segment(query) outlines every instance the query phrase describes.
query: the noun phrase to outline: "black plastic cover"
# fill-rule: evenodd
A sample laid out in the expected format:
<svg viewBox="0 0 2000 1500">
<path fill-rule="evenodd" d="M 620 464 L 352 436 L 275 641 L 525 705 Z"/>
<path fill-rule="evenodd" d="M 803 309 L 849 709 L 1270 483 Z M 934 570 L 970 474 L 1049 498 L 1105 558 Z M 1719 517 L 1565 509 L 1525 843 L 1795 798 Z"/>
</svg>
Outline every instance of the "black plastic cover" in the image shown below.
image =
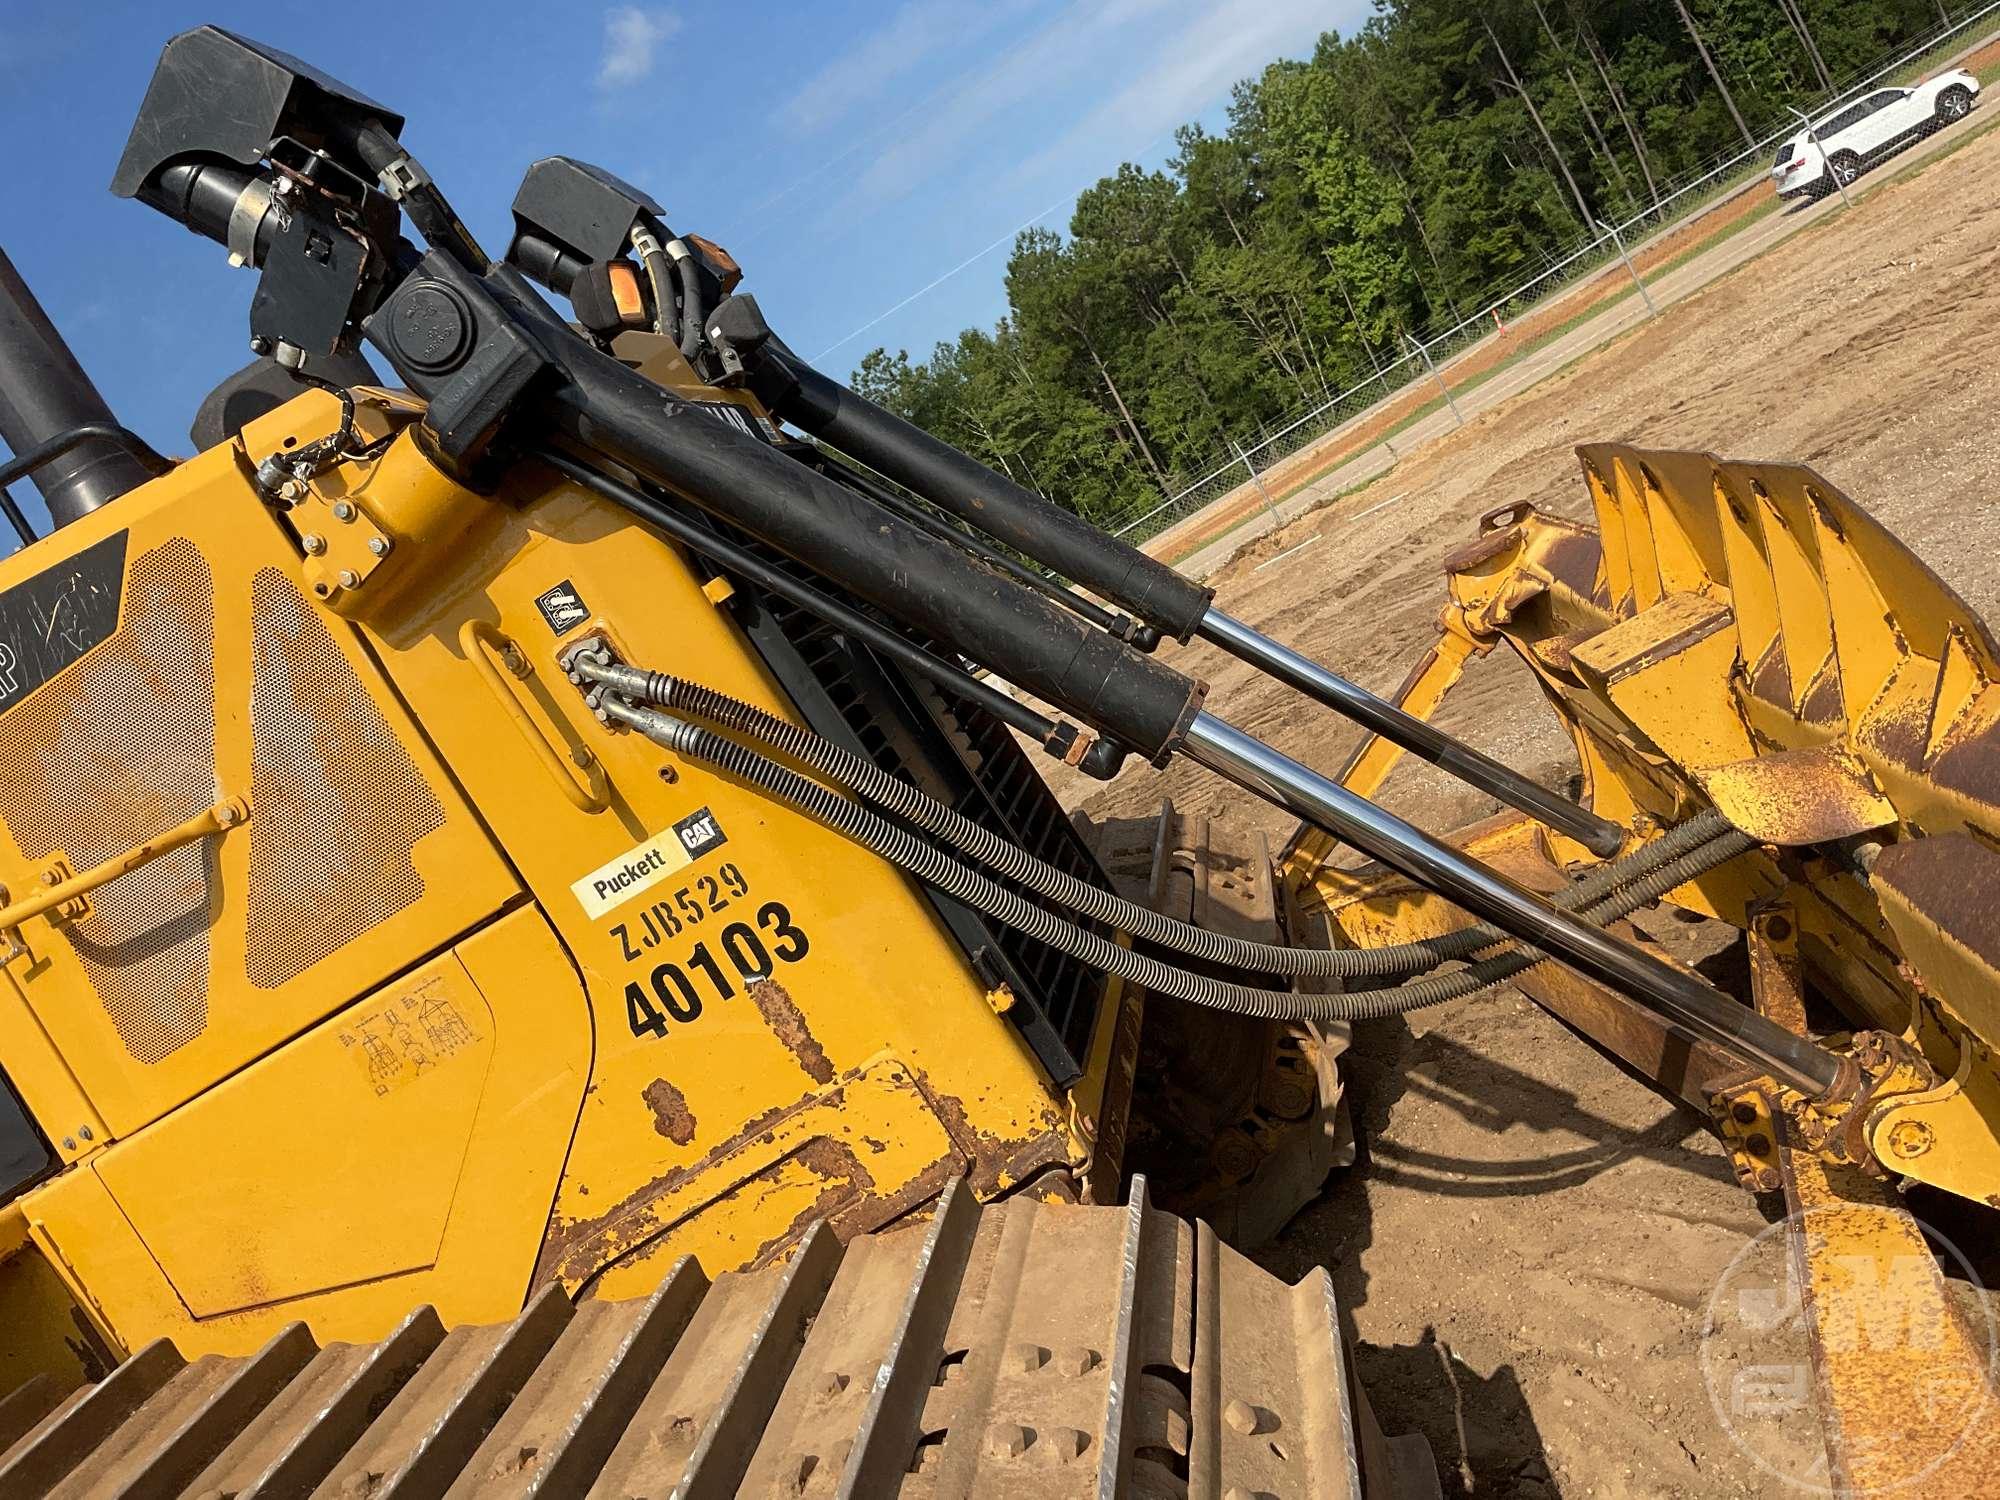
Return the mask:
<svg viewBox="0 0 2000 1500">
<path fill-rule="evenodd" d="M 283 135 L 347 158 L 344 148 L 361 125 L 372 121 L 400 136 L 403 117 L 297 58 L 210 25 L 178 34 L 164 49 L 110 186 L 115 195 L 132 198 L 162 167 L 186 158 L 229 161 L 248 167 L 260 160 L 273 140 Z M 357 161 L 345 161 L 366 181 L 376 175 Z"/>
<path fill-rule="evenodd" d="M 645 218 L 662 219 L 663 209 L 648 195 L 601 168 L 566 157 L 556 156 L 538 160 L 527 169 L 513 205 L 517 242 L 523 235 L 551 242 L 587 263 L 614 260 L 628 253 L 631 231 Z"/>
</svg>

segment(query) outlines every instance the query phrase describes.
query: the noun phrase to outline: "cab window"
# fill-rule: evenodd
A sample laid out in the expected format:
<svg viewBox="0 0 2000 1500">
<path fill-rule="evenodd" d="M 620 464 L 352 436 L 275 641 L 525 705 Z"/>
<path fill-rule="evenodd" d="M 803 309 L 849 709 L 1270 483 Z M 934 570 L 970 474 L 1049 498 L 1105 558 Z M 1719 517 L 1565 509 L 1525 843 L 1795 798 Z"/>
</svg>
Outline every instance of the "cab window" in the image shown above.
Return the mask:
<svg viewBox="0 0 2000 1500">
<path fill-rule="evenodd" d="M 48 1144 L 31 1120 L 6 1075 L 0 1072 L 0 1204 L 9 1201 L 55 1166 L 55 1157 Z"/>
</svg>

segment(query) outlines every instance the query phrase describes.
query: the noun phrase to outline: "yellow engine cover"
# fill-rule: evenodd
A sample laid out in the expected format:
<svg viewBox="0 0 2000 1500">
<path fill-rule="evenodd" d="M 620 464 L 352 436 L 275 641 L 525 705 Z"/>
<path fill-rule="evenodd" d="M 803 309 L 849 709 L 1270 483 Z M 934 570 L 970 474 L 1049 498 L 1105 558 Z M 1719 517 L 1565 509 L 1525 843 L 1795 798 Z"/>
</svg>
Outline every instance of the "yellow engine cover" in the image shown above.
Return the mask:
<svg viewBox="0 0 2000 1500">
<path fill-rule="evenodd" d="M 744 788 L 597 722 L 555 661 L 561 647 L 597 631 L 628 660 L 687 675 L 782 714 L 793 711 L 700 569 L 584 492 L 531 471 L 485 497 L 451 484 L 402 436 L 378 458 L 337 465 L 290 511 L 271 508 L 248 480 L 256 459 L 330 431 L 335 404 L 315 394 L 0 565 L 0 624 L 36 609 L 71 635 L 0 689 L 0 881 L 15 895 L 117 856 L 221 800 L 242 798 L 250 817 L 97 887 L 79 907 L 24 921 L 0 996 L 0 1061 L 64 1166 L 18 1199 L 17 1255 L 40 1255 L 116 1346 L 172 1335 L 184 1351 L 245 1352 L 296 1318 L 323 1340 L 380 1338 L 412 1304 L 433 1301 L 449 1321 L 508 1317 L 541 1281 L 619 1294 L 656 1283 L 669 1259 L 693 1251 L 712 1269 L 768 1262 L 817 1217 L 856 1231 L 896 1218 L 960 1173 L 986 1195 L 1083 1156 L 1066 1127 L 1068 1105 L 920 893 L 888 866 Z"/>
</svg>

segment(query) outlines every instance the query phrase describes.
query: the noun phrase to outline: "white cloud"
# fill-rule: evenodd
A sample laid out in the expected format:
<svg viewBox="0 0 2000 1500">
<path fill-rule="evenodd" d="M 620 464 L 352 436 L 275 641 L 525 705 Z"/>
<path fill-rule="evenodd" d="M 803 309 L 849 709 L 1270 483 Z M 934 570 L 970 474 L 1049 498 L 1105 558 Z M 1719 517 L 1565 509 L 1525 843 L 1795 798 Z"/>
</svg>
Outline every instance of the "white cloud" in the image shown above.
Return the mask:
<svg viewBox="0 0 2000 1500">
<path fill-rule="evenodd" d="M 876 115 L 891 113 L 883 96 L 889 85 L 938 52 L 969 43 L 1020 8 L 1025 0 L 905 0 L 886 24 L 837 57 L 806 81 L 781 110 L 791 129 L 803 135 L 834 125 L 865 104 Z"/>
<path fill-rule="evenodd" d="M 1149 32 L 1169 30 L 1161 13 L 1200 5 L 1202 0 L 1071 0 L 1052 19 L 999 56 L 989 68 L 959 81 L 940 95 L 915 128 L 879 156 L 856 180 L 855 193 L 862 202 L 879 202 L 902 196 L 948 165 L 968 142 L 990 131 L 1031 135 L 1046 121 L 1032 108 L 1034 102 L 1075 84 L 1080 79 L 1115 72 L 1121 64 L 1125 28 L 1140 20 L 1150 20 Z M 1019 111 L 1020 127 L 1011 127 L 995 117 Z"/>
<path fill-rule="evenodd" d="M 658 45 L 680 28 L 679 19 L 665 10 L 623 4 L 607 10 L 604 19 L 604 45 L 597 76 L 597 85 L 603 89 L 623 88 L 645 81 L 654 70 Z"/>
</svg>

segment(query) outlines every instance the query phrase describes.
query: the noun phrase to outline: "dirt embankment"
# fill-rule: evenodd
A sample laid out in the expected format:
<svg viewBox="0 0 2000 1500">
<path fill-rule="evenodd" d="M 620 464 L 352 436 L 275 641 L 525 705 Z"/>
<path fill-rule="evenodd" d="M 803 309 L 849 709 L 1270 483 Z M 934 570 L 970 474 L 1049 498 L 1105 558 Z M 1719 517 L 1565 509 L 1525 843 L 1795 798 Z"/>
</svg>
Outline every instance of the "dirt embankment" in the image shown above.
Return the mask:
<svg viewBox="0 0 2000 1500">
<path fill-rule="evenodd" d="M 1359 1341 L 1358 1368 L 1387 1427 L 1424 1429 L 1445 1462 L 1447 1487 L 1481 1495 L 1707 1496 L 1782 1492 L 1730 1438 L 1709 1403 L 1696 1361 L 1704 1303 L 1728 1259 L 1765 1225 L 1767 1206 L 1738 1192 L 1701 1122 L 1676 1111 L 1510 990 L 1363 1029 L 1350 1061 L 1364 1160 L 1262 1256 L 1285 1274 L 1331 1265 Z M 2000 132 L 1991 132 L 1908 180 L 1891 183 L 1514 400 L 1418 452 L 1335 514 L 1310 515 L 1263 542 L 1218 577 L 1222 608 L 1380 692 L 1390 692 L 1433 631 L 1443 554 L 1471 536 L 1478 514 L 1523 499 L 1572 517 L 1589 511 L 1571 446 L 1603 439 L 1809 462 L 1890 526 L 1978 609 L 2000 610 L 2000 447 L 1992 438 L 2000 388 L 1993 338 L 2000 316 Z M 1500 758 L 1560 785 L 1573 773 L 1568 748 L 1522 670 L 1501 652 L 1475 665 L 1439 721 Z M 1339 768 L 1358 735 L 1203 645 L 1169 652 L 1175 664 L 1212 680 L 1211 707 L 1321 771 Z M 1139 769 L 1107 787 L 1071 780 L 1066 798 L 1097 815 L 1144 816 L 1165 792 L 1180 806 L 1286 830 L 1287 822 L 1204 773 L 1181 765 L 1160 778 Z M 1445 830 L 1491 808 L 1423 767 L 1402 767 L 1385 800 L 1426 827 Z M 1817 1452 L 1809 1422 L 1795 1435 L 1798 1464 Z M 1259 572 L 1256 563 L 1318 535 L 1317 543 Z M 1737 1361 L 1786 1350 L 1729 1349 Z"/>
</svg>

